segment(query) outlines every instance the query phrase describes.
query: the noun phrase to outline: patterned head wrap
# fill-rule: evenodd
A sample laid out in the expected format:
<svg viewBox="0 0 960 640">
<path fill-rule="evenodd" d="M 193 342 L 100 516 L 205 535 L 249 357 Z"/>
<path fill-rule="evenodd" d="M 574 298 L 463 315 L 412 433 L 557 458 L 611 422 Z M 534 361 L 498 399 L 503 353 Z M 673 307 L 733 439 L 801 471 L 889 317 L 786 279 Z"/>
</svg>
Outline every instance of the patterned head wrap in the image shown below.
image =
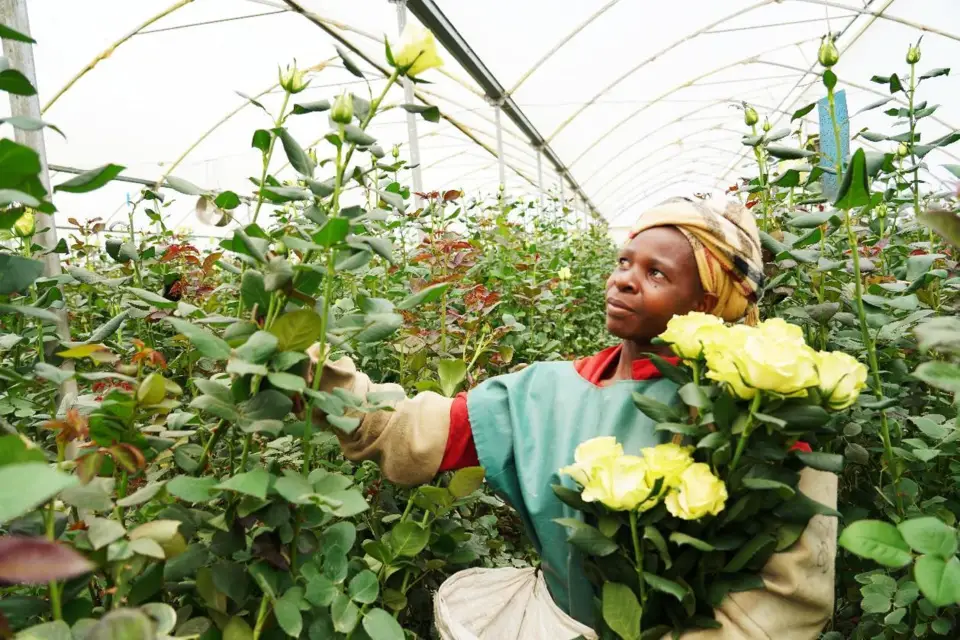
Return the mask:
<svg viewBox="0 0 960 640">
<path fill-rule="evenodd" d="M 756 304 L 763 285 L 763 266 L 760 241 L 755 219 L 748 209 L 736 202 L 718 202 L 674 197 L 642 213 L 630 234 L 631 239 L 647 229 L 663 226 L 673 226 L 682 232 L 692 246 L 704 292 L 716 295 L 717 302 L 711 313 L 733 323 L 745 317 L 747 324 L 755 324 L 759 319 Z"/>
</svg>

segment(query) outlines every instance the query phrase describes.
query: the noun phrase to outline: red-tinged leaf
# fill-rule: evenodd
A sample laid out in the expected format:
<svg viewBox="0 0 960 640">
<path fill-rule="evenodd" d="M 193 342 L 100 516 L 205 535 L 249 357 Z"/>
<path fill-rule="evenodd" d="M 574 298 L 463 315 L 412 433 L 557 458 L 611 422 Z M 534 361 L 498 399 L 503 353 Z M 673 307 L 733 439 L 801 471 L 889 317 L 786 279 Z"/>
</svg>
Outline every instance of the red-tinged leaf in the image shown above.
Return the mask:
<svg viewBox="0 0 960 640">
<path fill-rule="evenodd" d="M 89 560 L 69 547 L 41 538 L 33 538 L 17 536 L 0 536 L 0 581 L 18 584 L 43 584 L 53 580 L 69 579 L 92 571 L 96 568 Z"/>
<path fill-rule="evenodd" d="M 133 446 L 127 443 L 120 443 L 109 448 L 109 453 L 117 463 L 123 467 L 130 473 L 134 473 L 146 466 L 146 461 L 144 456 L 140 450 Z"/>
<path fill-rule="evenodd" d="M 102 454 L 98 452 L 92 452 L 80 458 L 77 463 L 77 471 L 82 483 L 87 484 L 98 475 L 103 463 L 104 459 Z"/>
<path fill-rule="evenodd" d="M 209 273 L 212 269 L 216 262 L 223 256 L 223 252 L 214 252 L 206 257 L 203 262 L 202 269 L 204 273 Z"/>
<path fill-rule="evenodd" d="M 463 196 L 463 192 L 458 190 L 448 190 L 443 195 L 443 200 L 446 202 L 450 201 L 454 201 Z"/>
</svg>

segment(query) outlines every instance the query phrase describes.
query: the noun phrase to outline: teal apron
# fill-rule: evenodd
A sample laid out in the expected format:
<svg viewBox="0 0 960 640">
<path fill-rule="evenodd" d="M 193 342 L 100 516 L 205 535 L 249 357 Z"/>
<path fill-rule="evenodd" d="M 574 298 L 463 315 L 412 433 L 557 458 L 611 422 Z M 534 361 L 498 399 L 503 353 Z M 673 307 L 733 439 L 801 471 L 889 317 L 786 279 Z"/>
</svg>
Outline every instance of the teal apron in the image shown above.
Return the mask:
<svg viewBox="0 0 960 640">
<path fill-rule="evenodd" d="M 677 385 L 663 378 L 640 381 L 619 381 L 602 388 L 583 378 L 570 362 L 534 364 L 520 372 L 490 379 L 471 391 L 467 398 L 470 423 L 480 463 L 485 469 L 489 485 L 516 509 L 541 559 L 542 569 L 553 599 L 560 608 L 584 624 L 593 626 L 593 590 L 584 573 L 578 552 L 567 541 L 566 529 L 553 521 L 558 518 L 580 518 L 581 514 L 560 501 L 551 490 L 551 484 L 575 485 L 569 477 L 559 477 L 558 469 L 574 462 L 574 451 L 581 442 L 600 436 L 614 436 L 623 446 L 625 453 L 638 454 L 641 448 L 659 445 L 668 435 L 655 432 L 655 424 L 635 407 L 631 396 L 635 391 L 670 405 L 677 402 Z"/>
</svg>

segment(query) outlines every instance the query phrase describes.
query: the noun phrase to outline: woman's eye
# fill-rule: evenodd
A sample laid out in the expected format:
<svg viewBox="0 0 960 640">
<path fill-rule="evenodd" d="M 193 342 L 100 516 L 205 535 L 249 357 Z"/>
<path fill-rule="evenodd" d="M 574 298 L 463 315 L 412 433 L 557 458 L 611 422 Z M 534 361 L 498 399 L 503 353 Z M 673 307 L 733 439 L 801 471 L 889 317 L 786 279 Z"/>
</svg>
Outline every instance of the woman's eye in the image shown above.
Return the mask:
<svg viewBox="0 0 960 640">
<path fill-rule="evenodd" d="M 661 279 L 665 278 L 665 274 L 661 271 L 658 269 L 651 269 L 650 272 L 650 276 L 654 278 Z"/>
<path fill-rule="evenodd" d="M 622 257 L 618 259 L 618 265 L 621 266 L 628 264 L 628 262 L 627 258 L 623 257 Z"/>
</svg>

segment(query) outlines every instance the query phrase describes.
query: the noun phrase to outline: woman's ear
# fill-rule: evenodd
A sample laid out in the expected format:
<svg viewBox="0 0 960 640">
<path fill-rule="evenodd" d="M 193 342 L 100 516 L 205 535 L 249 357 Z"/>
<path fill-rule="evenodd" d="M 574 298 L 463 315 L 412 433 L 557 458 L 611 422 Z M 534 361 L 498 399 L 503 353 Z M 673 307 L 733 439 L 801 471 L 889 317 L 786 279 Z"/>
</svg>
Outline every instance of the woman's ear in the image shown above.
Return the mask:
<svg viewBox="0 0 960 640">
<path fill-rule="evenodd" d="M 711 313 L 716 306 L 719 298 L 713 293 L 706 292 L 695 310 L 704 313 Z"/>
</svg>

